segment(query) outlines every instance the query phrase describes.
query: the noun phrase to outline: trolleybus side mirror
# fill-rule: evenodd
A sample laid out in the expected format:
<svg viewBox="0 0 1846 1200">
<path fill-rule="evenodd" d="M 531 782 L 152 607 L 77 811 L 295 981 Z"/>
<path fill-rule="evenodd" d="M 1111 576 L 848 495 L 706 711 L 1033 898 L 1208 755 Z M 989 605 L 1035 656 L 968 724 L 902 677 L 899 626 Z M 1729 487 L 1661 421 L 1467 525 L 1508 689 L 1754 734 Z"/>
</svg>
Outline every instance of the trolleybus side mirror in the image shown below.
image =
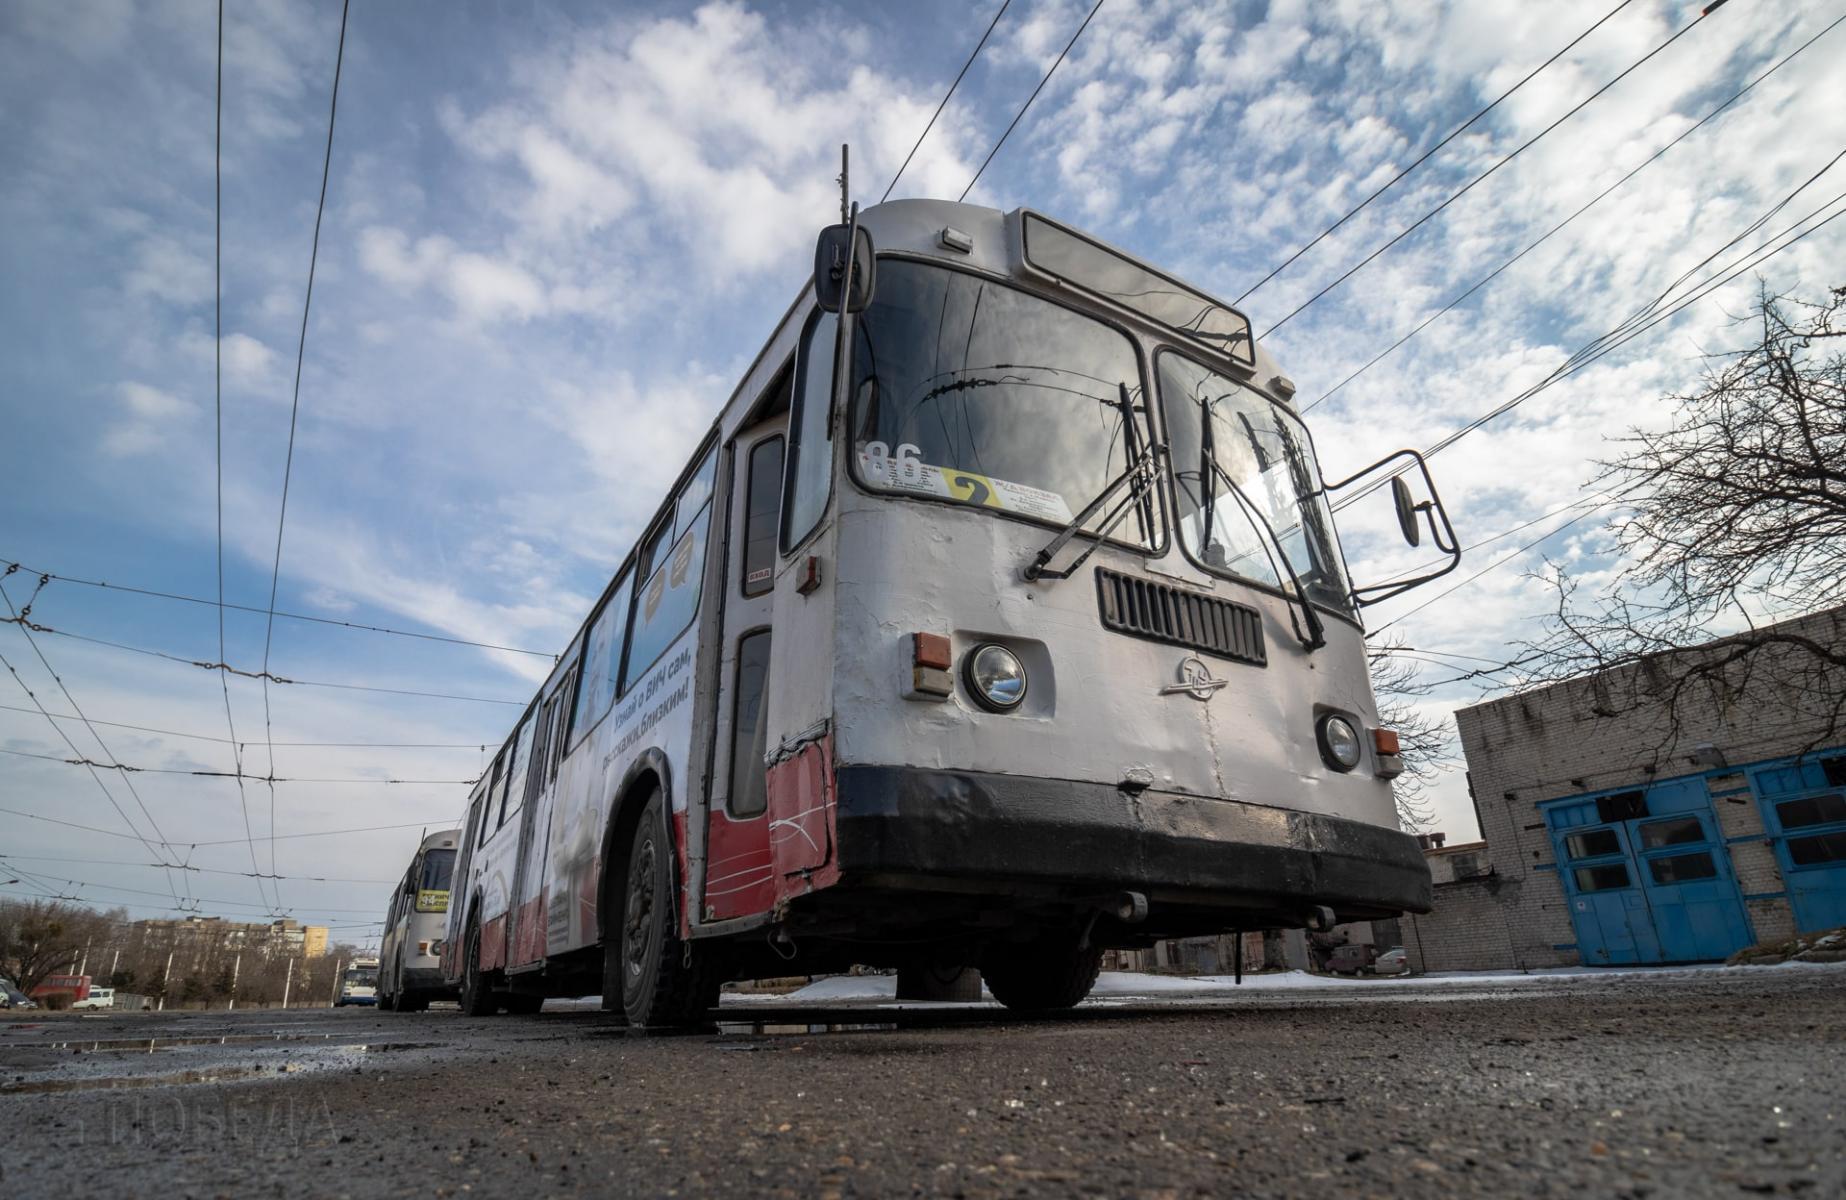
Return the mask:
<svg viewBox="0 0 1846 1200">
<path fill-rule="evenodd" d="M 848 297 L 842 295 L 847 264 L 848 242 L 852 229 L 847 223 L 823 228 L 817 240 L 813 282 L 819 306 L 827 312 L 860 312 L 870 303 L 875 283 L 875 260 L 870 233 L 862 226 L 858 226 L 852 261 L 852 295 Z"/>
<path fill-rule="evenodd" d="M 1394 452 L 1344 479 L 1323 484 L 1329 497 L 1394 464 L 1399 464 L 1390 476 L 1363 489 L 1361 496 L 1389 483 L 1400 531 L 1411 547 L 1420 546 L 1425 524 L 1434 548 L 1444 559 L 1432 569 L 1352 589 L 1352 597 L 1360 607 L 1376 604 L 1453 571 L 1459 565 L 1461 553 L 1455 533 L 1422 453 L 1408 448 Z M 1429 499 L 1418 502 L 1406 474 L 1420 478 Z"/>
<path fill-rule="evenodd" d="M 1408 485 L 1401 476 L 1391 476 L 1390 481 L 1398 523 L 1403 536 L 1410 546 L 1417 547 L 1421 542 L 1421 531 L 1418 519 L 1419 513 Z"/>
</svg>

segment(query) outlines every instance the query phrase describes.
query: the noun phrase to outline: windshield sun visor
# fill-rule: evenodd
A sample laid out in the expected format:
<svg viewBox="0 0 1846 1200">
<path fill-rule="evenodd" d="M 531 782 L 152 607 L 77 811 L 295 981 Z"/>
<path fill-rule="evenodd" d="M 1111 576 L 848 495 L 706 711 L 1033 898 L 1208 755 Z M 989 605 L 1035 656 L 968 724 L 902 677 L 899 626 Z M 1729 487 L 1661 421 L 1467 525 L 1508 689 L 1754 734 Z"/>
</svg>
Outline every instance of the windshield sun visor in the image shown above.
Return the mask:
<svg viewBox="0 0 1846 1200">
<path fill-rule="evenodd" d="M 1031 268 L 1091 295 L 1133 311 L 1238 362 L 1254 366 L 1253 344 L 1249 319 L 1236 310 L 1175 279 L 1029 211 L 1022 218 L 1024 259 Z"/>
</svg>

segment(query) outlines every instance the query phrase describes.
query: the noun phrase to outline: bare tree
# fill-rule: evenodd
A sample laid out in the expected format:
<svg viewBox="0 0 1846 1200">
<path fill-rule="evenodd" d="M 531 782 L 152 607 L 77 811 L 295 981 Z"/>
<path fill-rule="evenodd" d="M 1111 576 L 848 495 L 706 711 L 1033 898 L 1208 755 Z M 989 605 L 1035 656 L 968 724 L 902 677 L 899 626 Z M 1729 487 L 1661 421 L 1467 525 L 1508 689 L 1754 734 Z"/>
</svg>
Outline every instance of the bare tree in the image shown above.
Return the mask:
<svg viewBox="0 0 1846 1200">
<path fill-rule="evenodd" d="M 28 994 L 48 976 L 72 968 L 88 945 L 100 945 L 110 938 L 118 918 L 80 905 L 58 900 L 0 900 L 0 974 L 12 980 L 18 989 Z"/>
<path fill-rule="evenodd" d="M 1661 433 L 1636 430 L 1618 442 L 1622 453 L 1601 466 L 1595 484 L 1622 499 L 1629 509 L 1612 527 L 1629 564 L 1612 584 L 1586 603 L 1576 580 L 1554 566 L 1547 576 L 1557 590 L 1557 605 L 1542 639 L 1524 644 L 1516 663 L 1522 689 L 1595 672 L 1610 672 L 1615 686 L 1635 689 L 1635 695 L 1610 698 L 1615 708 L 1642 698 L 1663 708 L 1667 740 L 1678 731 L 1682 706 L 1694 698 L 1741 697 L 1765 671 L 1773 671 L 1780 692 L 1796 697 L 1818 745 L 1846 733 L 1846 639 L 1815 637 L 1783 625 L 1758 629 L 1751 621 L 1747 603 L 1797 615 L 1846 604 L 1846 288 L 1834 288 L 1823 303 L 1763 293 L 1749 317 L 1750 345 L 1710 359 L 1697 389 L 1679 397 L 1672 425 Z M 1738 631 L 1714 641 L 1713 634 L 1728 627 Z"/>
<path fill-rule="evenodd" d="M 1409 831 L 1427 830 L 1435 819 L 1428 797 L 1429 786 L 1455 761 L 1455 746 L 1448 723 L 1430 717 L 1421 711 L 1416 702 L 1430 693 L 1433 687 L 1422 679 L 1419 665 L 1402 655 L 1408 648 L 1399 641 L 1372 648 L 1368 659 L 1382 726 L 1397 731 L 1406 772 L 1392 782 L 1400 826 Z"/>
</svg>

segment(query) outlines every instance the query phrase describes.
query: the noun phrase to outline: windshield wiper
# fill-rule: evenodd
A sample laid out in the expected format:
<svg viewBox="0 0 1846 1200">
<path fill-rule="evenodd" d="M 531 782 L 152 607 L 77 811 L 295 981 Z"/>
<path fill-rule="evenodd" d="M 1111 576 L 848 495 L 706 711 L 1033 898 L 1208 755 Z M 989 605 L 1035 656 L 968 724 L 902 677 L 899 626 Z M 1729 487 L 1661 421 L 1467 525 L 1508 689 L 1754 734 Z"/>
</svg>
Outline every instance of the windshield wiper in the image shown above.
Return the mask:
<svg viewBox="0 0 1846 1200">
<path fill-rule="evenodd" d="M 1123 413 L 1125 450 L 1129 463 L 1124 471 L 1109 483 L 1040 550 L 1021 573 L 1028 583 L 1043 579 L 1064 579 L 1074 573 L 1130 512 L 1137 512 L 1147 532 L 1151 532 L 1153 515 L 1151 495 L 1156 466 L 1165 449 L 1152 442 L 1143 451 L 1136 433 L 1134 409 L 1125 384 L 1120 384 L 1119 408 Z M 1091 539 L 1091 544 L 1066 567 L 1060 570 L 1048 570 L 1050 560 L 1080 533 Z M 1082 529 L 1125 486 L 1131 486 L 1130 496 L 1109 513 L 1101 529 L 1091 532 Z"/>
<path fill-rule="evenodd" d="M 1292 600 L 1300 609 L 1307 626 L 1307 634 L 1303 634 L 1299 623 L 1295 622 L 1293 606 L 1290 610 L 1291 624 L 1298 639 L 1309 653 L 1326 645 L 1324 628 L 1279 537 L 1270 522 L 1248 497 L 1237 483 L 1214 459 L 1211 463 L 1212 472 L 1224 482 L 1252 522 L 1265 536 L 1273 551 L 1270 555 L 1271 569 L 1281 578 L 1281 569 L 1286 569 L 1287 577 L 1293 588 Z M 1210 532 L 1208 528 L 1206 537 L 1208 547 Z"/>
</svg>

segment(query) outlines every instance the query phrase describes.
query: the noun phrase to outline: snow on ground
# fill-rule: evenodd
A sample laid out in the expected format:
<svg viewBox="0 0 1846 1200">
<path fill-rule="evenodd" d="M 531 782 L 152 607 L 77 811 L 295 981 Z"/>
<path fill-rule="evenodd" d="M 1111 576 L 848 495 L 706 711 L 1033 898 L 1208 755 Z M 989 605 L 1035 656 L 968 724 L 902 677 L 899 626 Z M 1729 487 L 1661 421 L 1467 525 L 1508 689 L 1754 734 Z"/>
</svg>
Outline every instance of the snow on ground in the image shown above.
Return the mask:
<svg viewBox="0 0 1846 1200">
<path fill-rule="evenodd" d="M 1219 996 L 1248 992 L 1313 990 L 1322 993 L 1413 992 L 1418 989 L 1535 983 L 1563 979 L 1585 980 L 1680 977 L 1717 972 L 1819 969 L 1833 969 L 1831 964 L 1790 963 L 1772 967 L 1733 967 L 1715 963 L 1664 967 L 1565 967 L 1545 969 L 1438 973 L 1411 976 L 1351 978 L 1313 974 L 1297 970 L 1246 975 L 1240 986 L 1231 975 L 1178 976 L 1123 972 L 1103 972 L 1085 1004 L 1110 1005 L 1136 999 L 1157 1000 Z M 896 1004 L 896 978 L 892 975 L 843 975 L 822 978 L 788 993 L 728 992 L 721 997 L 721 1007 L 796 1006 L 849 1001 Z M 594 1010 L 600 1006 L 600 997 L 585 997 L 576 1000 L 547 1000 L 547 1011 Z M 984 987 L 982 1004 L 995 1003 Z M 905 1001 L 904 1007 L 928 1002 Z"/>
</svg>

